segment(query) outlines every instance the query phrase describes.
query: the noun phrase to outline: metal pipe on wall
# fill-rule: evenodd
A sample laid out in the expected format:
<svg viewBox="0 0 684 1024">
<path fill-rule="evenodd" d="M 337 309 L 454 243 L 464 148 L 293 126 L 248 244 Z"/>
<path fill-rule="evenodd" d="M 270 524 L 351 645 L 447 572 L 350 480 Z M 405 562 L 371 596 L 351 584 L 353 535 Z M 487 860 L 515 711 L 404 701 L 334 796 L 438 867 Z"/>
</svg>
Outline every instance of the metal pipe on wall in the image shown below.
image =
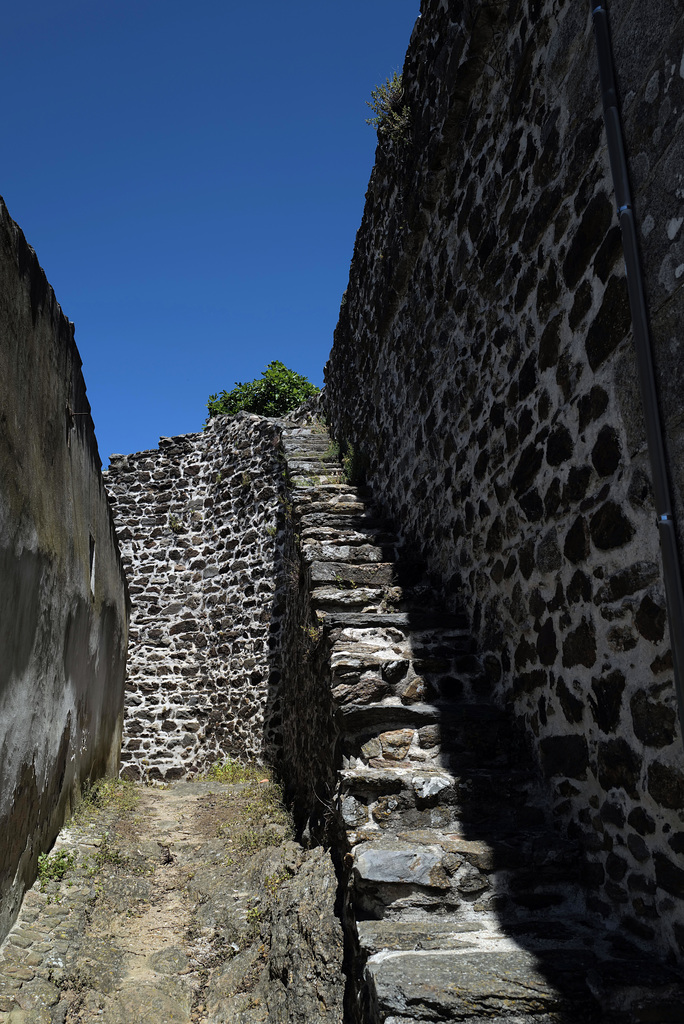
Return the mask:
<svg viewBox="0 0 684 1024">
<path fill-rule="evenodd" d="M 647 305 L 636 230 L 616 87 L 608 14 L 605 4 L 591 1 L 610 165 L 615 191 L 623 243 L 627 281 L 640 388 L 645 418 L 647 443 L 652 472 L 657 522 L 659 532 L 667 610 L 680 722 L 684 733 L 684 595 L 665 451 L 652 357 Z"/>
</svg>

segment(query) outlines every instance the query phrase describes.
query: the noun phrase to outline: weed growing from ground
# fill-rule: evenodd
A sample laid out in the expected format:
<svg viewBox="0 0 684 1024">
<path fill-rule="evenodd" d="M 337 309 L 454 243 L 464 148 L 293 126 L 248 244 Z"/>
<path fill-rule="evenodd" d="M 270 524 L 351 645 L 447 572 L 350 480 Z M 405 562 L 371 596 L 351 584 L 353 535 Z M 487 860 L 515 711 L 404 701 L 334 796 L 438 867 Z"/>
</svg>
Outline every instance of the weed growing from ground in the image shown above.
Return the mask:
<svg viewBox="0 0 684 1024">
<path fill-rule="evenodd" d="M 138 787 L 132 782 L 116 778 L 103 778 L 92 784 L 88 783 L 83 789 L 81 801 L 73 817 L 76 825 L 84 825 L 93 821 L 100 811 L 111 808 L 118 816 L 129 815 L 136 809 L 140 795 Z"/>
<path fill-rule="evenodd" d="M 228 758 L 223 761 L 214 763 L 203 773 L 196 777 L 199 781 L 208 780 L 228 784 L 232 784 L 264 780 L 270 781 L 270 774 L 268 769 L 253 762 L 244 763 L 232 758 Z"/>
<path fill-rule="evenodd" d="M 38 860 L 38 876 L 40 883 L 40 888 L 41 892 L 45 892 L 48 883 L 52 881 L 61 881 L 70 870 L 74 867 L 75 861 L 75 855 L 63 849 L 51 854 L 40 854 Z"/>
</svg>

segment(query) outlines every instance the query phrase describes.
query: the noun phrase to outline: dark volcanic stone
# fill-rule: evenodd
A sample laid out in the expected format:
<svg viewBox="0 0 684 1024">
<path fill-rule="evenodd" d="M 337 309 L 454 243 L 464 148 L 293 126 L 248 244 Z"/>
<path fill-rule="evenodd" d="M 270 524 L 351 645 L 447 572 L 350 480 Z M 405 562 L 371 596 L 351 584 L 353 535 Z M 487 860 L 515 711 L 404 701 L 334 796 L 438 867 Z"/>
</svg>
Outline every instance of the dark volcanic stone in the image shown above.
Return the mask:
<svg viewBox="0 0 684 1024">
<path fill-rule="evenodd" d="M 546 326 L 540 338 L 538 364 L 541 371 L 554 366 L 557 363 L 560 349 L 560 330 L 562 322 L 562 314 L 557 314 Z"/>
<path fill-rule="evenodd" d="M 590 422 L 599 418 L 606 411 L 608 404 L 608 396 L 605 390 L 599 386 L 593 386 L 588 394 L 581 397 L 578 404 L 579 416 L 579 423 L 580 431 L 583 431 Z"/>
<path fill-rule="evenodd" d="M 584 703 L 572 693 L 563 680 L 559 678 L 556 684 L 556 692 L 564 714 L 567 721 L 573 725 L 582 721 L 584 707 Z"/>
<path fill-rule="evenodd" d="M 519 553 L 519 559 L 521 572 L 525 580 L 529 580 L 534 570 L 534 541 L 530 538 L 521 547 Z"/>
<path fill-rule="evenodd" d="M 530 611 L 535 618 L 540 618 L 546 610 L 546 603 L 543 598 L 539 589 L 540 588 L 534 588 L 530 596 L 529 603 Z"/>
<path fill-rule="evenodd" d="M 516 648 L 514 658 L 514 664 L 517 669 L 523 668 L 529 664 L 535 664 L 538 660 L 535 646 L 524 637 L 522 637 Z"/>
<path fill-rule="evenodd" d="M 564 554 L 572 564 L 577 564 L 587 558 L 590 550 L 589 530 L 585 518 L 579 515 L 567 533 L 564 545 Z"/>
<path fill-rule="evenodd" d="M 641 863 L 649 859 L 649 850 L 643 838 L 633 833 L 630 833 L 627 838 L 627 845 L 634 858 Z"/>
<path fill-rule="evenodd" d="M 580 570 L 576 570 L 567 589 L 567 596 L 569 604 L 574 604 L 580 602 L 587 602 L 591 601 L 592 593 L 592 585 L 591 578 Z"/>
<path fill-rule="evenodd" d="M 592 688 L 595 694 L 595 700 L 589 698 L 592 709 L 592 715 L 600 730 L 607 734 L 612 733 L 618 725 L 625 683 L 625 677 L 620 671 L 616 670 L 607 675 L 600 678 L 592 678 Z"/>
<path fill-rule="evenodd" d="M 606 870 L 610 878 L 614 881 L 618 882 L 622 881 L 625 876 L 627 869 L 627 862 L 621 857 L 614 853 L 610 853 L 606 860 Z"/>
<path fill-rule="evenodd" d="M 650 764 L 648 772 L 648 791 L 657 803 L 664 807 L 672 809 L 681 809 L 684 805 L 684 774 L 676 768 L 657 762 Z"/>
<path fill-rule="evenodd" d="M 593 542 L 599 550 L 610 550 L 626 544 L 633 536 L 635 531 L 633 526 L 620 507 L 614 501 L 607 501 L 595 512 L 590 521 L 590 531 Z"/>
<path fill-rule="evenodd" d="M 543 767 L 547 776 L 561 775 L 571 778 L 580 779 L 584 778 L 588 764 L 588 750 L 586 738 L 580 735 L 567 735 L 545 737 L 540 741 L 540 745 Z"/>
<path fill-rule="evenodd" d="M 636 807 L 630 813 L 628 817 L 628 822 L 641 836 L 653 834 L 656 828 L 655 822 L 642 807 Z"/>
<path fill-rule="evenodd" d="M 535 390 L 537 382 L 536 362 L 537 362 L 535 353 L 531 353 L 525 361 L 521 369 L 518 380 L 519 389 L 518 393 L 519 401 L 522 401 Z"/>
<path fill-rule="evenodd" d="M 568 634 L 563 643 L 563 657 L 562 662 L 564 667 L 572 667 L 581 664 L 590 669 L 596 662 L 596 642 L 594 625 L 584 619 L 575 630 Z"/>
<path fill-rule="evenodd" d="M 660 642 L 663 638 L 665 629 L 666 617 L 665 608 L 655 603 L 649 596 L 645 595 L 641 602 L 635 618 L 635 624 L 640 634 L 646 639 L 654 643 Z"/>
<path fill-rule="evenodd" d="M 600 814 L 602 820 L 607 823 L 615 825 L 619 829 L 623 829 L 625 825 L 625 817 L 623 809 L 620 805 L 609 800 L 606 800 L 601 807 Z"/>
<path fill-rule="evenodd" d="M 647 746 L 660 748 L 670 745 L 674 740 L 676 716 L 675 711 L 659 702 L 652 701 L 644 691 L 640 691 L 631 698 L 630 705 L 635 735 Z"/>
<path fill-rule="evenodd" d="M 589 281 L 584 281 L 576 291 L 572 307 L 569 316 L 569 327 L 574 331 L 578 328 L 591 308 L 592 302 L 592 289 Z"/>
<path fill-rule="evenodd" d="M 684 870 L 678 867 L 664 854 L 660 852 L 654 852 L 654 859 L 656 871 L 656 879 L 658 886 L 673 895 L 679 898 L 684 898 Z"/>
<path fill-rule="evenodd" d="M 630 502 L 634 508 L 652 508 L 654 500 L 653 490 L 650 477 L 641 467 L 636 467 L 633 473 L 628 490 L 628 497 Z"/>
<path fill-rule="evenodd" d="M 612 204 L 604 192 L 600 192 L 592 198 L 586 208 L 580 224 L 574 233 L 570 247 L 563 266 L 563 273 L 568 288 L 572 289 L 577 285 L 594 255 L 603 241 L 611 225 L 613 214 Z"/>
<path fill-rule="evenodd" d="M 555 529 L 552 529 L 547 532 L 539 543 L 536 556 L 537 560 L 537 566 L 540 572 L 545 573 L 556 571 L 562 565 L 562 558 Z"/>
<path fill-rule="evenodd" d="M 608 232 L 603 242 L 596 255 L 594 262 L 594 270 L 601 281 L 605 284 L 611 271 L 615 265 L 623 256 L 623 251 L 621 233 L 619 226 L 613 226 Z"/>
<path fill-rule="evenodd" d="M 592 462 L 599 476 L 604 477 L 612 475 L 619 465 L 621 454 L 621 449 L 618 436 L 614 428 L 606 425 L 601 428 L 592 450 Z"/>
<path fill-rule="evenodd" d="M 680 832 L 672 835 L 668 840 L 668 844 L 675 853 L 680 854 L 684 853 L 684 833 Z M 654 824 L 653 832 L 655 829 L 655 822 Z"/>
<path fill-rule="evenodd" d="M 638 784 L 641 765 L 641 759 L 637 753 L 631 749 L 623 737 L 599 742 L 598 753 L 598 775 L 599 781 L 603 788 L 607 790 L 616 787 L 621 787 L 632 797 L 636 799 L 638 795 Z"/>
<path fill-rule="evenodd" d="M 597 594 L 597 603 L 617 601 L 626 596 L 633 594 L 649 585 L 659 578 L 660 573 L 657 564 L 650 562 L 645 561 L 635 563 L 621 570 L 613 575 L 602 585 Z"/>
<path fill-rule="evenodd" d="M 529 522 L 538 522 L 544 517 L 544 507 L 543 502 L 536 488 L 532 488 L 523 495 L 518 498 L 519 505 Z"/>
<path fill-rule="evenodd" d="M 546 458 L 549 465 L 554 466 L 558 466 L 570 459 L 573 452 L 573 443 L 571 435 L 565 426 L 560 425 L 551 432 L 547 441 L 546 452 Z"/>
<path fill-rule="evenodd" d="M 568 478 L 563 490 L 563 501 L 573 504 L 583 500 L 586 494 L 589 483 L 592 476 L 592 468 L 589 466 L 571 466 L 568 474 Z"/>
<path fill-rule="evenodd" d="M 539 689 L 545 689 L 548 684 L 547 673 L 542 669 L 535 669 L 526 673 L 521 673 L 514 678 L 513 685 L 514 694 L 517 696 L 523 693 L 532 693 Z"/>
<path fill-rule="evenodd" d="M 613 276 L 608 283 L 600 309 L 590 326 L 586 336 L 585 347 L 590 367 L 594 371 L 602 364 L 629 333 L 631 328 L 631 319 L 625 279 Z"/>
<path fill-rule="evenodd" d="M 543 449 L 532 442 L 523 450 L 511 480 L 511 484 L 516 495 L 524 493 L 533 483 L 541 467 L 543 460 Z"/>
<path fill-rule="evenodd" d="M 550 666 L 555 662 L 558 651 L 556 636 L 552 619 L 548 618 L 542 627 L 538 636 L 536 646 L 540 661 L 542 665 Z"/>
<path fill-rule="evenodd" d="M 547 272 L 540 280 L 537 287 L 537 311 L 542 321 L 551 307 L 557 300 L 560 294 L 560 286 L 556 263 L 551 259 Z"/>
</svg>

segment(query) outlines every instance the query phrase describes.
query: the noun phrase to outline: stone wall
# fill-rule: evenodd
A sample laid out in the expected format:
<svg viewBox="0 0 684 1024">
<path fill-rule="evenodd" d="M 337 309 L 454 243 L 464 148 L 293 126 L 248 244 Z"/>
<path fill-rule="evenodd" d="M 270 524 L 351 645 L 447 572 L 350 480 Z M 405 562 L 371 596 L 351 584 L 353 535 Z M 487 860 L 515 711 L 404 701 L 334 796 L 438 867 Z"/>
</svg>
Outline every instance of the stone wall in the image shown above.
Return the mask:
<svg viewBox="0 0 684 1024">
<path fill-rule="evenodd" d="M 159 448 L 127 456 L 113 455 L 105 480 L 113 503 L 132 602 L 124 741 L 122 752 L 123 773 L 132 777 L 177 778 L 226 756 L 272 759 L 272 750 L 279 741 L 280 719 L 277 701 L 279 613 L 274 614 L 278 541 L 277 529 L 282 507 L 278 494 L 283 483 L 278 428 L 273 421 L 242 413 L 235 417 L 216 417 L 203 432 L 161 439 Z"/>
<path fill-rule="evenodd" d="M 492 694 L 508 707 L 527 735 L 549 783 L 559 826 L 583 841 L 592 864 L 594 910 L 617 917 L 632 936 L 683 952 L 681 910 L 684 891 L 684 779 L 659 554 L 619 235 L 608 165 L 589 5 L 561 0 L 514 0 L 510 3 L 424 0 L 404 64 L 404 99 L 412 120 L 410 139 L 380 140 L 326 377 L 328 419 L 337 440 L 354 445 L 373 489 L 404 537 L 425 559 L 448 604 L 469 610 Z M 684 448 L 681 442 L 682 198 L 681 172 L 684 26 L 682 1 L 644 5 L 614 0 L 611 10 L 629 150 L 639 213 L 671 465 L 682 523 Z"/>
<path fill-rule="evenodd" d="M 0 935 L 4 935 L 16 915 L 24 889 L 35 879 L 38 854 L 49 848 L 84 781 L 118 769 L 127 632 L 126 589 L 111 515 L 100 471 L 100 464 L 73 326 L 64 316 L 32 250 L 0 200 L 0 834 Z"/>
<path fill-rule="evenodd" d="M 309 401 L 298 420 L 285 421 L 246 414 L 213 418 L 203 432 L 161 439 L 159 449 L 112 457 L 106 480 L 114 510 L 132 604 L 121 773 L 130 778 L 171 779 L 192 774 L 225 757 L 263 760 L 276 767 L 300 832 L 322 834 L 327 799 L 332 791 L 335 738 L 324 650 L 310 605 L 307 571 L 302 559 L 299 533 L 301 529 L 295 459 L 292 479 L 283 450 L 283 436 L 311 418 Z"/>
</svg>

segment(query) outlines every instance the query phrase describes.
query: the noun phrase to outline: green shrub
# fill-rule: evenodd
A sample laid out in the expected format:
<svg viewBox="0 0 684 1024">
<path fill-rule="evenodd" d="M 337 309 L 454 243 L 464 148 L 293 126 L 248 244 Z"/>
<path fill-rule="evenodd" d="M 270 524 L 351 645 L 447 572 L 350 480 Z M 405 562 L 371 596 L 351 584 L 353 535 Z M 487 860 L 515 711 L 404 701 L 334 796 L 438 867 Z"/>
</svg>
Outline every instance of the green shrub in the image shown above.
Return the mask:
<svg viewBox="0 0 684 1024">
<path fill-rule="evenodd" d="M 287 368 L 282 362 L 272 361 L 262 373 L 261 378 L 248 383 L 236 383 L 236 387 L 230 392 L 224 391 L 210 396 L 207 403 L 209 418 L 222 414 L 234 414 L 240 411 L 245 411 L 267 416 L 280 416 L 296 408 L 308 398 L 318 393 L 320 389 L 303 376 Z"/>
<path fill-rule="evenodd" d="M 385 83 L 378 86 L 371 92 L 371 100 L 366 103 L 373 111 L 376 116 L 366 119 L 366 123 L 377 129 L 379 138 L 388 138 L 398 142 L 406 142 L 410 139 L 411 129 L 410 107 L 403 103 L 404 93 L 402 75 L 394 71 L 391 79 L 387 78 Z"/>
</svg>

